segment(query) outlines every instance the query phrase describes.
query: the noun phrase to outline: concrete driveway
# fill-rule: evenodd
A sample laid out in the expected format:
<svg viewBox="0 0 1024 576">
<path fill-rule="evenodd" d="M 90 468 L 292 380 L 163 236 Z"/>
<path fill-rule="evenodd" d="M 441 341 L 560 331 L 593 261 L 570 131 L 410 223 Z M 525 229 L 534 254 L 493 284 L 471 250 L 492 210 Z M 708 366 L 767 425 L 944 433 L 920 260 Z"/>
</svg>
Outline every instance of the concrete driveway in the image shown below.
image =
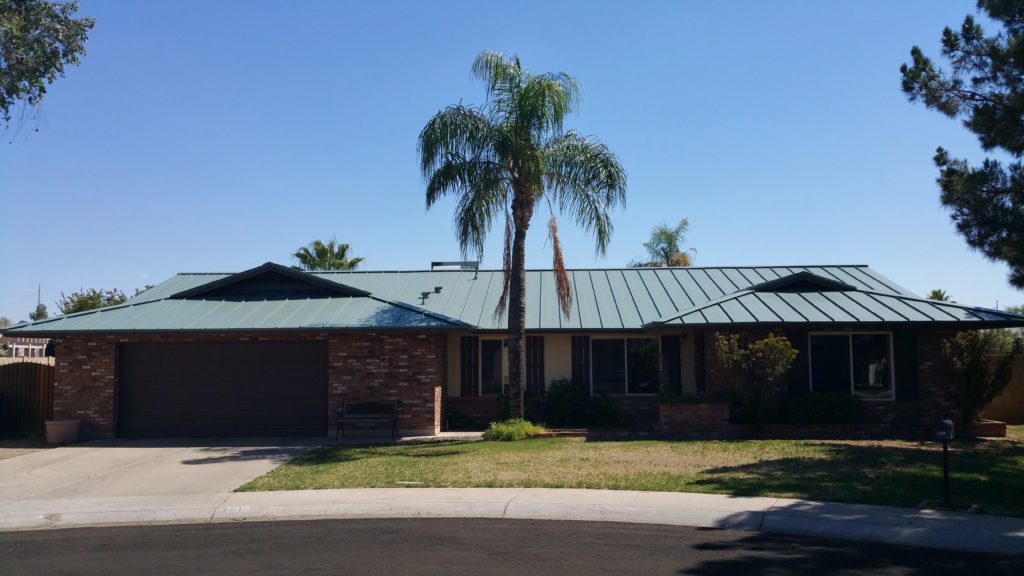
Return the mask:
<svg viewBox="0 0 1024 576">
<path fill-rule="evenodd" d="M 39 451 L 0 461 L 0 504 L 36 500 L 81 499 L 140 496 L 183 496 L 226 494 L 246 482 L 323 443 L 323 439 L 202 440 L 109 440 L 88 442 L 72 446 Z"/>
</svg>

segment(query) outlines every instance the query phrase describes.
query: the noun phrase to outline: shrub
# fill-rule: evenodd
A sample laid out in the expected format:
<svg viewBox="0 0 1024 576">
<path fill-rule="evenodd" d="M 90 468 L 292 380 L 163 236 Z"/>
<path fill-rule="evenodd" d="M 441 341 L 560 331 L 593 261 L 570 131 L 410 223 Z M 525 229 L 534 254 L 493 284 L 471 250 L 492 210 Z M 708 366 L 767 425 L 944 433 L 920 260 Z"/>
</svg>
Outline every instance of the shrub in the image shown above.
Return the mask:
<svg viewBox="0 0 1024 576">
<path fill-rule="evenodd" d="M 1015 341 L 1007 355 L 990 359 L 990 352 L 995 346 L 993 340 L 1000 336 L 989 331 L 970 331 L 959 333 L 943 342 L 943 352 L 952 365 L 955 380 L 954 399 L 963 423 L 969 425 L 977 419 L 981 411 L 1003 391 L 1012 378 L 1012 363 L 1020 348 L 1019 343 Z"/>
<path fill-rule="evenodd" d="M 498 417 L 499 421 L 511 420 L 511 398 L 507 395 L 504 394 L 497 397 L 498 409 Z"/>
<path fill-rule="evenodd" d="M 607 395 L 591 396 L 589 389 L 585 384 L 563 378 L 550 382 L 545 395 L 544 414 L 546 422 L 549 426 L 559 427 L 614 426 L 622 423 L 622 418 L 617 406 Z"/>
<path fill-rule="evenodd" d="M 786 419 L 789 423 L 797 425 L 821 425 L 852 424 L 859 423 L 862 405 L 860 398 L 846 392 L 832 392 L 793 394 L 786 400 Z"/>
<path fill-rule="evenodd" d="M 747 343 L 742 340 L 739 335 L 727 336 L 716 332 L 714 346 L 716 359 L 725 369 L 727 378 L 739 394 L 738 401 L 741 416 L 759 425 L 767 424 L 777 418 L 779 388 L 783 377 L 790 368 L 797 355 L 797 351 L 786 337 L 772 334 L 762 339 Z"/>
<path fill-rule="evenodd" d="M 548 425 L 558 427 L 566 427 L 582 425 L 586 419 L 587 405 L 589 401 L 589 391 L 583 386 L 564 378 L 551 381 L 545 393 L 545 420 Z"/>
<path fill-rule="evenodd" d="M 546 431 L 544 427 L 522 419 L 510 419 L 497 422 L 492 422 L 483 435 L 484 440 L 495 441 L 514 441 L 523 440 Z"/>
</svg>

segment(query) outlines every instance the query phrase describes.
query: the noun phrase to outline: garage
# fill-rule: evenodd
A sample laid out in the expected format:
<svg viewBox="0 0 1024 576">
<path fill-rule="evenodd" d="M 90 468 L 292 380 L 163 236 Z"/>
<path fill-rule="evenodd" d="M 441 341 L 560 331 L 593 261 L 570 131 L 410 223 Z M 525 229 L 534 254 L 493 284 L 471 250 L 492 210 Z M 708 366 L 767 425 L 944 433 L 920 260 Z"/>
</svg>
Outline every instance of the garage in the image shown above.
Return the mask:
<svg viewBox="0 0 1024 576">
<path fill-rule="evenodd" d="M 123 343 L 119 345 L 117 412 L 118 416 L 118 435 L 124 437 L 256 437 L 323 436 L 327 430 L 327 343 L 320 341 L 213 342 L 188 342 Z"/>
</svg>

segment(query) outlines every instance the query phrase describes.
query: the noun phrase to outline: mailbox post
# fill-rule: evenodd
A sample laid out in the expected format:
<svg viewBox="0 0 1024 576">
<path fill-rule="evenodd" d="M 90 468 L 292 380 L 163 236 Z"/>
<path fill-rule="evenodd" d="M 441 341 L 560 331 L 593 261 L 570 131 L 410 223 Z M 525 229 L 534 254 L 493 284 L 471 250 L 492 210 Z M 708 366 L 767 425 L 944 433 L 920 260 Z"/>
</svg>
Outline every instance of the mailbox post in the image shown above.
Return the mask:
<svg viewBox="0 0 1024 576">
<path fill-rule="evenodd" d="M 940 426 L 937 432 L 937 438 L 943 442 L 943 469 L 944 491 L 944 503 L 948 506 L 950 502 L 949 489 L 949 456 L 948 451 L 949 441 L 953 439 L 955 434 L 953 421 L 949 419 L 945 419 L 940 422 Z"/>
</svg>

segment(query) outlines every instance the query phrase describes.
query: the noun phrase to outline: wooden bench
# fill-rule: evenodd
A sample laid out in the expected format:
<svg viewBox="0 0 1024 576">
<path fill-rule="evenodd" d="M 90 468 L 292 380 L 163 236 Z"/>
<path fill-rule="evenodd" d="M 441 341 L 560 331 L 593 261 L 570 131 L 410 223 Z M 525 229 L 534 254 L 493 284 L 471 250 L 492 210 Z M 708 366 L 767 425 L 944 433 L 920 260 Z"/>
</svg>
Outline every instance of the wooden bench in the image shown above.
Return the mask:
<svg viewBox="0 0 1024 576">
<path fill-rule="evenodd" d="M 390 422 L 392 426 L 392 439 L 396 438 L 398 431 L 398 409 L 401 403 L 397 400 L 362 400 L 358 401 L 342 399 L 341 405 L 336 414 L 336 439 L 340 436 L 344 438 L 345 431 L 343 426 L 347 423 L 385 423 Z"/>
</svg>

